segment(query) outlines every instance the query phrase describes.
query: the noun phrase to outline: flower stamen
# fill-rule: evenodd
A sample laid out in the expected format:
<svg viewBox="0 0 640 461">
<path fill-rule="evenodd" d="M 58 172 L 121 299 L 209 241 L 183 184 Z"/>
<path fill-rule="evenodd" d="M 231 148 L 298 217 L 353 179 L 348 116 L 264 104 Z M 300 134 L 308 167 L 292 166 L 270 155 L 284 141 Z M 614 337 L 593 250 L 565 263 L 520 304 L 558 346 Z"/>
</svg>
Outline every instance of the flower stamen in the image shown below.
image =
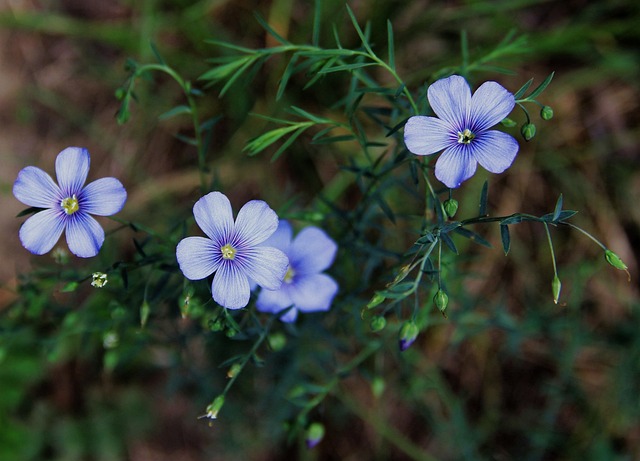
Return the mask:
<svg viewBox="0 0 640 461">
<path fill-rule="evenodd" d="M 469 144 L 475 137 L 475 135 L 468 129 L 466 129 L 462 132 L 458 132 L 458 143 L 465 144 Z"/>
<path fill-rule="evenodd" d="M 77 198 L 75 194 L 73 196 L 65 198 L 61 201 L 60 205 L 67 215 L 71 215 L 79 210 L 79 203 Z"/>
<path fill-rule="evenodd" d="M 220 249 L 223 259 L 233 260 L 235 257 L 237 251 L 231 244 L 227 244 L 223 246 Z"/>
<path fill-rule="evenodd" d="M 283 282 L 286 283 L 291 284 L 293 281 L 295 275 L 295 271 L 293 270 L 291 266 L 290 265 L 287 269 L 287 270 L 283 279 Z"/>
</svg>

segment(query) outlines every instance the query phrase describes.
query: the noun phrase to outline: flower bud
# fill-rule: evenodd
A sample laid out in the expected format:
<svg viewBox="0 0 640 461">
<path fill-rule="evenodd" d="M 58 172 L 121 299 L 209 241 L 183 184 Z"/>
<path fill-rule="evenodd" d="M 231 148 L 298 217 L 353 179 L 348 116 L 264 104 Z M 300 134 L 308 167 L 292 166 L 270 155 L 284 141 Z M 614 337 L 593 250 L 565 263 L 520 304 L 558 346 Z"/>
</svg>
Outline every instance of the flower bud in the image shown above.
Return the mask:
<svg viewBox="0 0 640 461">
<path fill-rule="evenodd" d="M 458 201 L 454 199 L 447 199 L 443 204 L 445 212 L 449 218 L 453 218 L 455 215 L 458 209 Z"/>
<path fill-rule="evenodd" d="M 631 277 L 628 271 L 628 267 L 626 265 L 619 256 L 610 250 L 606 249 L 605 252 L 605 258 L 610 265 L 617 269 L 622 270 L 626 272 L 628 276 L 628 280 L 631 281 Z"/>
<path fill-rule="evenodd" d="M 504 118 L 501 122 L 502 125 L 506 127 L 513 127 L 517 125 L 517 123 L 513 120 L 509 118 Z"/>
<path fill-rule="evenodd" d="M 558 302 L 561 290 L 561 282 L 557 275 L 555 275 L 552 282 L 552 290 L 554 303 L 557 304 Z"/>
<path fill-rule="evenodd" d="M 211 419 L 216 419 L 219 412 L 224 404 L 225 398 L 223 394 L 216 397 L 206 408 L 206 413 L 203 417 Z"/>
<path fill-rule="evenodd" d="M 306 446 L 310 449 L 316 446 L 322 439 L 324 437 L 325 429 L 323 424 L 318 422 L 313 422 L 308 428 L 306 432 Z"/>
<path fill-rule="evenodd" d="M 140 308 L 140 321 L 141 327 L 145 327 L 150 313 L 150 307 L 147 301 L 145 300 L 142 304 Z"/>
<path fill-rule="evenodd" d="M 238 374 L 242 369 L 242 365 L 239 363 L 234 363 L 229 369 L 227 372 L 227 378 L 231 379 L 238 375 Z"/>
<path fill-rule="evenodd" d="M 414 321 L 406 321 L 402 326 L 400 330 L 399 337 L 399 347 L 401 352 L 404 351 L 410 347 L 416 339 L 420 331 Z"/>
<path fill-rule="evenodd" d="M 435 305 L 440 311 L 445 318 L 446 318 L 446 314 L 445 313 L 448 303 L 448 296 L 443 290 L 439 289 L 434 296 L 433 301 Z"/>
<path fill-rule="evenodd" d="M 382 330 L 386 327 L 386 320 L 384 316 L 375 316 L 371 319 L 370 323 L 370 327 L 373 332 L 378 332 Z"/>
<path fill-rule="evenodd" d="M 530 123 L 527 123 L 523 125 L 521 129 L 521 133 L 523 137 L 526 141 L 529 141 L 535 136 L 536 132 L 536 128 L 534 124 Z"/>
<path fill-rule="evenodd" d="M 373 308 L 377 306 L 382 303 L 386 299 L 385 296 L 379 293 L 375 293 L 374 295 L 369 302 L 366 307 L 369 309 Z"/>
<path fill-rule="evenodd" d="M 549 106 L 543 106 L 540 112 L 540 115 L 543 120 L 550 120 L 554 117 L 554 113 L 553 109 Z"/>
<path fill-rule="evenodd" d="M 375 398 L 379 398 L 382 394 L 383 393 L 386 386 L 383 378 L 379 376 L 375 376 L 377 377 L 374 377 L 371 383 L 371 387 L 372 393 Z"/>
<path fill-rule="evenodd" d="M 287 340 L 286 336 L 282 332 L 277 332 L 268 336 L 267 340 L 270 347 L 272 351 L 276 352 L 282 350 L 286 346 Z"/>
</svg>

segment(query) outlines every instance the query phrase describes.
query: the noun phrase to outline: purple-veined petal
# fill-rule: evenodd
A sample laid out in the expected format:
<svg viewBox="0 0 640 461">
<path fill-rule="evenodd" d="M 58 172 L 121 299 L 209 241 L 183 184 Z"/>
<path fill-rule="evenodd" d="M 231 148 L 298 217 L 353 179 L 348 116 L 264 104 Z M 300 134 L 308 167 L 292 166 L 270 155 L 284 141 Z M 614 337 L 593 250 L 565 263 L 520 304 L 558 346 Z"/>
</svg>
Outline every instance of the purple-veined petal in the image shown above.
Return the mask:
<svg viewBox="0 0 640 461">
<path fill-rule="evenodd" d="M 48 209 L 37 213 L 27 219 L 21 227 L 19 233 L 19 237 L 23 246 L 33 254 L 41 255 L 50 251 L 59 239 L 65 227 L 65 221 L 60 210 Z"/>
<path fill-rule="evenodd" d="M 284 277 L 289 266 L 289 261 L 286 255 L 282 251 L 272 247 L 266 247 L 260 246 L 252 249 L 245 254 L 241 255 L 237 255 L 234 261 L 240 267 L 248 277 L 262 287 L 271 290 L 278 289 L 281 285 Z"/>
<path fill-rule="evenodd" d="M 248 304 L 250 297 L 250 289 L 249 282 L 246 275 L 230 260 L 225 264 L 221 264 L 214 276 L 212 284 L 212 296 L 215 301 L 222 306 L 229 309 L 238 309 L 244 307 Z"/>
<path fill-rule="evenodd" d="M 435 177 L 450 188 L 458 188 L 462 182 L 472 176 L 475 172 L 477 166 L 477 162 L 471 154 L 467 145 L 459 144 L 450 148 L 446 149 L 438 159 L 435 168 Z"/>
<path fill-rule="evenodd" d="M 503 87 L 494 81 L 489 81 L 482 84 L 475 92 L 471 100 L 469 122 L 471 131 L 475 133 L 479 133 L 492 127 L 504 119 L 512 110 L 515 104 L 514 96 Z"/>
<path fill-rule="evenodd" d="M 259 245 L 267 247 L 273 247 L 283 251 L 288 254 L 291 243 L 292 237 L 292 229 L 290 224 L 285 220 L 280 220 L 277 228 L 275 232 L 268 238 Z"/>
<path fill-rule="evenodd" d="M 191 280 L 199 280 L 207 277 L 217 270 L 222 257 L 216 257 L 216 252 L 219 253 L 219 249 L 212 240 L 202 237 L 187 237 L 179 242 L 176 248 L 176 257 L 181 270 L 184 276 Z"/>
<path fill-rule="evenodd" d="M 256 303 L 257 309 L 262 312 L 277 313 L 290 306 L 293 304 L 292 300 L 288 294 L 288 290 L 286 288 L 290 285 L 286 284 L 287 285 L 275 290 L 262 289 L 259 294 Z"/>
<path fill-rule="evenodd" d="M 13 186 L 13 194 L 19 201 L 29 206 L 43 208 L 51 208 L 58 204 L 62 199 L 62 193 L 49 174 L 36 167 L 30 166 L 21 170 Z"/>
<path fill-rule="evenodd" d="M 86 180 L 88 174 L 90 163 L 90 157 L 87 149 L 76 147 L 68 147 L 59 153 L 56 159 L 55 164 L 56 175 L 58 183 L 63 194 L 67 197 L 80 192 Z"/>
<path fill-rule="evenodd" d="M 425 116 L 412 116 L 406 123 L 404 129 L 404 141 L 409 151 L 417 155 L 429 155 L 440 151 L 451 145 L 452 142 L 457 142 L 457 138 L 451 139 L 455 134 L 451 126 L 446 122 L 438 118 Z"/>
<path fill-rule="evenodd" d="M 515 138 L 506 133 L 494 130 L 484 132 L 470 143 L 471 151 L 474 157 L 483 168 L 493 173 L 500 173 L 507 169 L 513 162 L 519 149 L 519 145 Z"/>
<path fill-rule="evenodd" d="M 226 196 L 219 192 L 215 191 L 207 194 L 198 200 L 193 207 L 193 214 L 198 225 L 207 236 L 222 246 L 229 242 L 226 241 L 231 235 L 233 228 L 233 216 L 230 202 Z"/>
<path fill-rule="evenodd" d="M 238 241 L 244 245 L 251 246 L 259 244 L 263 242 L 275 232 L 278 226 L 278 218 L 276 214 L 264 201 L 258 200 L 253 200 L 248 202 L 242 207 L 238 213 L 235 224 L 235 234 Z"/>
<path fill-rule="evenodd" d="M 469 86 L 465 79 L 460 76 L 454 75 L 447 78 L 439 80 L 430 85 L 427 92 L 428 99 L 431 107 L 438 117 L 449 123 L 456 131 L 464 129 L 463 124 L 468 119 L 471 99 L 471 91 Z"/>
<path fill-rule="evenodd" d="M 80 209 L 87 213 L 102 216 L 109 216 L 119 212 L 123 207 L 127 197 L 127 194 L 121 182 L 115 178 L 109 177 L 99 179 L 88 184 L 81 192 L 78 198 Z"/>
<path fill-rule="evenodd" d="M 100 225 L 94 218 L 87 214 L 81 211 L 75 213 L 68 218 L 67 217 L 66 236 L 67 243 L 71 252 L 79 257 L 87 258 L 97 255 L 104 241 L 105 237 L 104 231 Z"/>
<path fill-rule="evenodd" d="M 336 243 L 323 231 L 316 227 L 311 226 L 305 228 L 297 235 L 292 243 L 291 248 L 289 253 L 290 263 L 295 269 L 296 274 L 309 274 L 321 272 L 329 267 L 333 262 L 337 249 Z"/>
<path fill-rule="evenodd" d="M 338 290 L 338 285 L 332 278 L 325 274 L 314 274 L 295 277 L 294 281 L 289 288 L 289 293 L 294 305 L 299 311 L 304 312 L 325 311 L 329 309 L 334 297 Z"/>
</svg>

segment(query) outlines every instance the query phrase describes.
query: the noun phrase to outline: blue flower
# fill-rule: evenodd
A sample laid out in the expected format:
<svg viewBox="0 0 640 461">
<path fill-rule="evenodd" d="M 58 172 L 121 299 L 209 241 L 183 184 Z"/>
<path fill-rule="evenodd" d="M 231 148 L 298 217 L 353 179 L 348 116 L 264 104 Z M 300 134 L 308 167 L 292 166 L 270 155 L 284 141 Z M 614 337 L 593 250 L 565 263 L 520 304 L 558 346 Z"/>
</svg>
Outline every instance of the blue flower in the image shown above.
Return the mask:
<svg viewBox="0 0 640 461">
<path fill-rule="evenodd" d="M 290 308 L 280 319 L 286 322 L 293 322 L 296 318 L 299 311 L 304 312 L 325 311 L 329 309 L 333 299 L 338 290 L 338 285 L 332 278 L 321 272 L 327 269 L 333 262 L 338 246 L 321 229 L 312 226 L 304 229 L 292 240 L 292 229 L 288 222 L 281 221 L 276 232 L 264 243 L 280 249 L 288 256 L 289 262 L 282 286 L 277 290 L 262 289 L 256 303 L 258 310 L 263 312 L 278 313 L 285 309 Z"/>
<path fill-rule="evenodd" d="M 76 147 L 69 147 L 59 153 L 55 162 L 55 167 L 58 184 L 45 172 L 39 168 L 31 166 L 25 168 L 20 171 L 13 187 L 13 194 L 20 201 L 29 206 L 45 209 L 27 219 L 20 228 L 19 235 L 22 245 L 33 254 L 41 255 L 50 251 L 65 231 L 67 243 L 71 252 L 80 257 L 93 257 L 98 253 L 104 241 L 105 235 L 103 229 L 91 215 L 109 216 L 121 211 L 127 197 L 126 191 L 120 181 L 112 177 L 102 178 L 85 185 L 90 165 L 90 157 L 87 149 Z"/>
<path fill-rule="evenodd" d="M 438 179 L 450 188 L 455 188 L 474 174 L 478 163 L 491 173 L 501 173 L 511 165 L 519 149 L 517 141 L 511 136 L 502 132 L 489 129 L 505 118 L 513 109 L 515 102 L 514 96 L 496 82 L 486 82 L 480 86 L 472 96 L 470 88 L 464 78 L 455 75 L 435 82 L 428 89 L 427 95 L 431 108 L 439 118 L 426 116 L 412 116 L 407 122 L 404 129 L 404 139 L 408 150 L 417 155 L 429 155 L 443 150 L 435 165 L 435 174 Z"/>
<path fill-rule="evenodd" d="M 286 255 L 281 251 L 261 244 L 275 232 L 278 225 L 277 215 L 264 201 L 254 200 L 247 203 L 241 208 L 234 223 L 231 205 L 227 197 L 219 192 L 211 192 L 198 200 L 193 207 L 193 212 L 196 222 L 208 237 L 188 237 L 179 242 L 175 253 L 181 270 L 186 278 L 193 280 L 203 279 L 215 272 L 211 288 L 213 299 L 224 308 L 235 309 L 246 307 L 250 297 L 250 281 L 268 289 L 275 289 L 279 288 L 285 275 L 289 262 Z"/>
</svg>

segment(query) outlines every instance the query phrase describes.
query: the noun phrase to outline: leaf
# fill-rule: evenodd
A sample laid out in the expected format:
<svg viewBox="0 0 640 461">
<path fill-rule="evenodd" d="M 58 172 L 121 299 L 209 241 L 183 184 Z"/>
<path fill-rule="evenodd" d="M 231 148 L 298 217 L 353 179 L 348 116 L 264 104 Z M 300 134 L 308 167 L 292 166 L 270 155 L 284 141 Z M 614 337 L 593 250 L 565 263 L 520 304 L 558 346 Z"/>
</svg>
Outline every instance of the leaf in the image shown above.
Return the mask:
<svg viewBox="0 0 640 461">
<path fill-rule="evenodd" d="M 387 20 L 387 30 L 388 52 L 388 57 L 389 67 L 395 71 L 395 63 L 394 40 L 394 35 L 392 25 L 390 21 L 391 20 Z"/>
<path fill-rule="evenodd" d="M 313 21 L 312 34 L 312 44 L 318 48 L 319 43 L 320 33 L 320 26 L 322 18 L 321 16 L 322 8 L 322 0 L 315 0 L 315 5 Z"/>
<path fill-rule="evenodd" d="M 488 192 L 488 181 L 485 181 L 482 188 L 479 207 L 479 216 L 487 216 L 488 214 L 487 210 Z"/>
<path fill-rule="evenodd" d="M 493 246 L 485 239 L 477 233 L 468 229 L 462 227 L 458 227 L 453 231 L 467 238 L 476 243 L 484 246 L 490 248 Z"/>
<path fill-rule="evenodd" d="M 527 96 L 527 99 L 533 99 L 535 98 L 543 92 L 550 83 L 555 73 L 556 72 L 552 72 L 544 81 Z"/>
<path fill-rule="evenodd" d="M 368 41 L 365 35 L 360 27 L 354 14 L 348 4 L 346 4 L 347 11 L 352 23 L 366 50 L 369 54 L 373 56 L 374 54 L 368 43 Z"/>
<path fill-rule="evenodd" d="M 30 207 L 23 210 L 15 216 L 17 217 L 17 218 L 36 213 L 40 211 L 44 210 L 44 208 L 34 207 Z"/>
<path fill-rule="evenodd" d="M 450 250 L 456 254 L 458 254 L 458 252 L 453 241 L 449 235 L 447 234 L 442 234 L 441 233 L 440 238 Z"/>
<path fill-rule="evenodd" d="M 365 67 L 376 66 L 378 63 L 364 62 L 359 63 L 345 64 L 328 68 L 324 68 L 318 73 L 322 74 L 326 74 L 334 72 L 345 71 L 349 71 Z"/>
<path fill-rule="evenodd" d="M 185 105 L 181 105 L 175 107 L 164 113 L 159 116 L 159 120 L 166 120 L 175 116 L 185 114 L 191 114 L 192 112 L 191 108 Z"/>
<path fill-rule="evenodd" d="M 295 65 L 298 59 L 299 55 L 297 53 L 292 55 L 292 56 L 284 71 L 279 83 L 276 95 L 276 101 L 280 100 L 286 88 L 288 82 L 291 76 L 295 70 Z"/>
<path fill-rule="evenodd" d="M 68 283 L 59 291 L 64 292 L 72 292 L 76 291 L 76 290 L 79 285 L 80 284 L 76 281 L 73 281 Z"/>
<path fill-rule="evenodd" d="M 563 197 L 562 193 L 561 193 L 556 203 L 555 208 L 553 214 L 552 221 L 556 221 L 559 217 L 562 210 L 563 201 Z"/>
<path fill-rule="evenodd" d="M 507 225 L 501 224 L 500 227 L 501 236 L 502 244 L 505 255 L 507 255 L 510 249 L 510 236 L 509 229 Z"/>
<path fill-rule="evenodd" d="M 269 146 L 288 134 L 300 129 L 300 124 L 296 124 L 274 129 L 254 138 L 247 143 L 244 150 L 249 152 L 249 155 L 254 155 L 262 151 Z"/>
<path fill-rule="evenodd" d="M 308 128 L 308 126 L 302 126 L 292 134 L 278 149 L 273 155 L 271 159 L 271 163 L 272 162 L 276 161 L 283 152 Z"/>
<path fill-rule="evenodd" d="M 256 19 L 264 29 L 278 41 L 284 45 L 291 45 L 291 42 L 290 42 L 284 38 L 273 29 L 264 19 L 263 17 L 256 12 L 254 16 Z"/>
<path fill-rule="evenodd" d="M 395 216 L 391 208 L 386 202 L 380 195 L 376 193 L 373 197 L 376 202 L 390 221 L 395 224 Z"/>
<path fill-rule="evenodd" d="M 513 215 L 511 216 L 506 218 L 500 221 L 500 225 L 504 225 L 515 224 L 519 223 L 523 221 L 523 216 L 519 215 Z"/>
<path fill-rule="evenodd" d="M 532 78 L 526 82 L 515 94 L 514 92 L 514 97 L 516 100 L 521 98 L 526 92 L 534 81 L 534 78 Z"/>
<path fill-rule="evenodd" d="M 550 213 L 546 214 L 539 218 L 539 221 L 546 222 L 561 222 L 567 220 L 579 212 L 572 210 L 562 210 L 558 215 L 557 219 L 553 219 L 554 214 Z"/>
</svg>

